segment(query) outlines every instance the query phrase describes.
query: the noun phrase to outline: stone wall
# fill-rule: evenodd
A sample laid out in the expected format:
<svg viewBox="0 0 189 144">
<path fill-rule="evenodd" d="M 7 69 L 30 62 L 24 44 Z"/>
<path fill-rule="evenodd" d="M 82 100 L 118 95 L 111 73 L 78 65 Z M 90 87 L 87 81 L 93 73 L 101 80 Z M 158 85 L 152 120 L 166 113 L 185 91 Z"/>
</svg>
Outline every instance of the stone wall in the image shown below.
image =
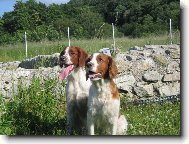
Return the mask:
<svg viewBox="0 0 189 144">
<path fill-rule="evenodd" d="M 180 94 L 180 45 L 145 45 L 144 47 L 140 47 L 134 46 L 136 47 L 131 48 L 126 52 L 117 54 L 115 58 L 118 66 L 119 74 L 115 81 L 116 81 L 118 88 L 127 94 L 131 98 L 135 99 L 147 97 L 165 96 L 178 95 Z"/>
<path fill-rule="evenodd" d="M 42 86 L 44 86 L 44 81 L 48 80 L 52 80 L 56 81 L 54 82 L 55 84 L 53 93 L 54 95 L 58 95 L 64 91 L 64 86 L 63 88 L 62 82 L 59 78 L 59 73 L 61 69 L 60 70 L 59 66 L 54 66 L 56 67 L 50 68 L 51 67 L 45 68 L 33 69 L 29 69 L 19 68 L 10 70 L 0 69 L 0 94 L 2 94 L 5 99 L 9 99 L 18 94 L 18 86 L 22 86 L 22 88 L 27 88 L 31 85 L 33 78 L 37 78 L 40 79 L 41 85 Z"/>
<path fill-rule="evenodd" d="M 131 48 L 126 52 L 117 54 L 115 59 L 118 67 L 119 73 L 115 81 L 120 91 L 127 95 L 131 100 L 133 99 L 150 98 L 148 97 L 179 95 L 180 93 L 180 45 L 146 45 L 143 47 L 136 47 Z M 32 83 L 32 78 L 37 77 L 41 79 L 42 81 L 46 79 L 52 79 L 57 81 L 54 94 L 62 92 L 64 89 L 61 84 L 61 80 L 59 80 L 59 73 L 61 70 L 58 65 L 58 61 L 59 53 L 51 55 L 42 55 L 29 59 L 25 60 L 21 62 L 17 61 L 4 63 L 0 62 L 0 93 L 6 98 L 10 98 L 17 94 L 18 90 L 18 85 L 21 84 L 21 86 L 27 87 Z"/>
<path fill-rule="evenodd" d="M 38 69 L 40 67 L 53 67 L 57 65 L 58 65 L 59 56 L 60 54 L 58 53 L 56 53 L 52 55 L 40 55 L 30 59 L 27 59 L 23 61 L 19 64 L 19 68 L 20 67 L 27 69 Z"/>
<path fill-rule="evenodd" d="M 58 93 L 62 93 L 64 89 L 61 84 L 62 80 L 59 80 L 59 73 L 61 70 L 59 66 L 58 65 L 59 53 L 56 53 L 52 55 L 40 55 L 30 59 L 23 60 L 22 62 L 18 61 L 12 62 L 0 62 L 0 93 L 4 98 L 9 99 L 18 94 L 18 87 L 19 85 L 25 88 L 27 88 L 32 83 L 32 79 L 35 78 L 39 78 L 42 84 L 45 80 L 54 80 L 56 81 L 56 85 L 54 89 L 54 96 Z"/>
</svg>

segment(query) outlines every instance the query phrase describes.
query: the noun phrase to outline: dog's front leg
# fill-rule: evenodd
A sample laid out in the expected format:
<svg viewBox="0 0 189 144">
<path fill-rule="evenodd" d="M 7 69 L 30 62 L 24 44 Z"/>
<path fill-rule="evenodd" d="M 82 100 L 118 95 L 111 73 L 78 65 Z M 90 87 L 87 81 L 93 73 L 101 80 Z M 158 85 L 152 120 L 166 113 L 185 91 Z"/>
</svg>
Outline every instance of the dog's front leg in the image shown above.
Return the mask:
<svg viewBox="0 0 189 144">
<path fill-rule="evenodd" d="M 112 125 L 112 135 L 116 135 L 117 131 L 117 123 L 118 119 L 116 118 L 114 118 L 114 121 Z"/>
<path fill-rule="evenodd" d="M 73 107 L 73 103 L 69 101 L 67 104 L 67 134 L 69 135 L 73 135 L 73 128 L 74 122 Z"/>
<path fill-rule="evenodd" d="M 73 116 L 71 112 L 69 113 L 68 111 L 67 116 L 67 134 L 69 135 L 73 135 Z"/>
<path fill-rule="evenodd" d="M 94 123 L 92 122 L 89 126 L 89 133 L 87 134 L 91 135 L 94 135 Z"/>
<path fill-rule="evenodd" d="M 94 122 L 91 114 L 88 112 L 87 115 L 87 134 L 90 135 L 94 135 Z"/>
</svg>

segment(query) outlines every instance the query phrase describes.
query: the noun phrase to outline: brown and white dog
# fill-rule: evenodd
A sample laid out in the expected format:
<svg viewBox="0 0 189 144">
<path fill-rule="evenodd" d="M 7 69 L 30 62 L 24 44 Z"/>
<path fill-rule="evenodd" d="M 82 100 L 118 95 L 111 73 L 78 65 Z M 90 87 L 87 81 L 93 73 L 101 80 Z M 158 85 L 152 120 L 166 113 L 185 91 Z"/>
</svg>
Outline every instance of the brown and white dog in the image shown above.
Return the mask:
<svg viewBox="0 0 189 144">
<path fill-rule="evenodd" d="M 91 57 L 90 56 L 86 62 L 87 72 L 87 78 L 90 78 L 92 85 L 90 88 L 89 93 L 88 102 L 87 123 L 87 131 L 89 135 L 94 135 L 95 133 L 94 131 L 98 130 L 101 134 L 106 135 L 104 134 L 113 135 L 122 135 L 126 134 L 127 128 L 127 121 L 124 115 L 119 116 L 120 104 L 120 99 L 117 87 L 113 80 L 117 73 L 117 69 L 116 65 L 114 61 L 110 56 L 100 53 L 95 53 Z"/>
<path fill-rule="evenodd" d="M 64 67 L 60 75 L 61 80 L 67 79 L 66 89 L 66 93 L 67 113 L 67 119 L 68 133 L 69 135 L 73 134 L 73 130 L 80 130 L 84 128 L 85 129 L 86 128 L 87 110 L 87 100 L 89 93 L 89 88 L 91 84 L 90 80 L 86 81 L 86 75 L 85 64 L 87 57 L 88 59 L 88 54 L 82 49 L 78 47 L 66 47 L 60 54 L 59 61 L 60 59 L 60 67 Z"/>
</svg>

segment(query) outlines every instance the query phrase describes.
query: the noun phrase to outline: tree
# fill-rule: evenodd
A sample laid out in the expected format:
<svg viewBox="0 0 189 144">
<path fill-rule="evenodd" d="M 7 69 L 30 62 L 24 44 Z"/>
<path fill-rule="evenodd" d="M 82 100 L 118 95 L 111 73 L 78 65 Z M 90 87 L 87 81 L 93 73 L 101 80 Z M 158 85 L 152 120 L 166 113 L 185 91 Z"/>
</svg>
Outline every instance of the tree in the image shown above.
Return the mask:
<svg viewBox="0 0 189 144">
<path fill-rule="evenodd" d="M 71 37 L 80 38 L 96 38 L 111 37 L 112 27 L 111 29 L 111 24 L 114 23 L 116 27 L 116 36 L 122 36 L 123 33 L 125 36 L 138 37 L 143 36 L 154 33 L 159 34 L 164 33 L 168 31 L 169 23 L 169 19 L 171 18 L 173 22 L 173 30 L 180 30 L 180 6 L 178 0 L 154 0 L 153 2 L 150 0 L 81 0 L 72 0 L 67 4 L 52 4 L 48 6 L 40 2 L 36 2 L 35 0 L 29 0 L 25 1 L 17 1 L 12 12 L 6 12 L 0 19 L 0 27 L 1 37 L 0 43 L 7 43 L 11 43 L 24 40 L 22 36 L 26 30 L 28 34 L 28 40 L 33 41 L 41 41 L 44 39 L 54 40 L 61 39 L 67 36 L 67 27 L 70 27 L 70 33 Z"/>
</svg>

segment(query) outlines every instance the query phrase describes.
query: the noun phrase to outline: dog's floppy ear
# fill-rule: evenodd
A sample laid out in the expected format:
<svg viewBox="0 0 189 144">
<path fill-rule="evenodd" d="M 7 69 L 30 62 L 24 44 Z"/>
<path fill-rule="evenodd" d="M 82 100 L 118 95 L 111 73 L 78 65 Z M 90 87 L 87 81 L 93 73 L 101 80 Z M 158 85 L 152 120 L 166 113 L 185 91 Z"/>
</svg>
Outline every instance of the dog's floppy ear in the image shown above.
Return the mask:
<svg viewBox="0 0 189 144">
<path fill-rule="evenodd" d="M 86 59 L 88 58 L 88 54 L 82 49 L 77 47 L 77 49 L 79 53 L 79 64 L 77 64 L 81 67 L 85 66 Z"/>
<path fill-rule="evenodd" d="M 108 64 L 109 78 L 111 79 L 115 78 L 118 72 L 118 70 L 115 62 L 112 57 L 109 56 L 109 66 Z"/>
</svg>

